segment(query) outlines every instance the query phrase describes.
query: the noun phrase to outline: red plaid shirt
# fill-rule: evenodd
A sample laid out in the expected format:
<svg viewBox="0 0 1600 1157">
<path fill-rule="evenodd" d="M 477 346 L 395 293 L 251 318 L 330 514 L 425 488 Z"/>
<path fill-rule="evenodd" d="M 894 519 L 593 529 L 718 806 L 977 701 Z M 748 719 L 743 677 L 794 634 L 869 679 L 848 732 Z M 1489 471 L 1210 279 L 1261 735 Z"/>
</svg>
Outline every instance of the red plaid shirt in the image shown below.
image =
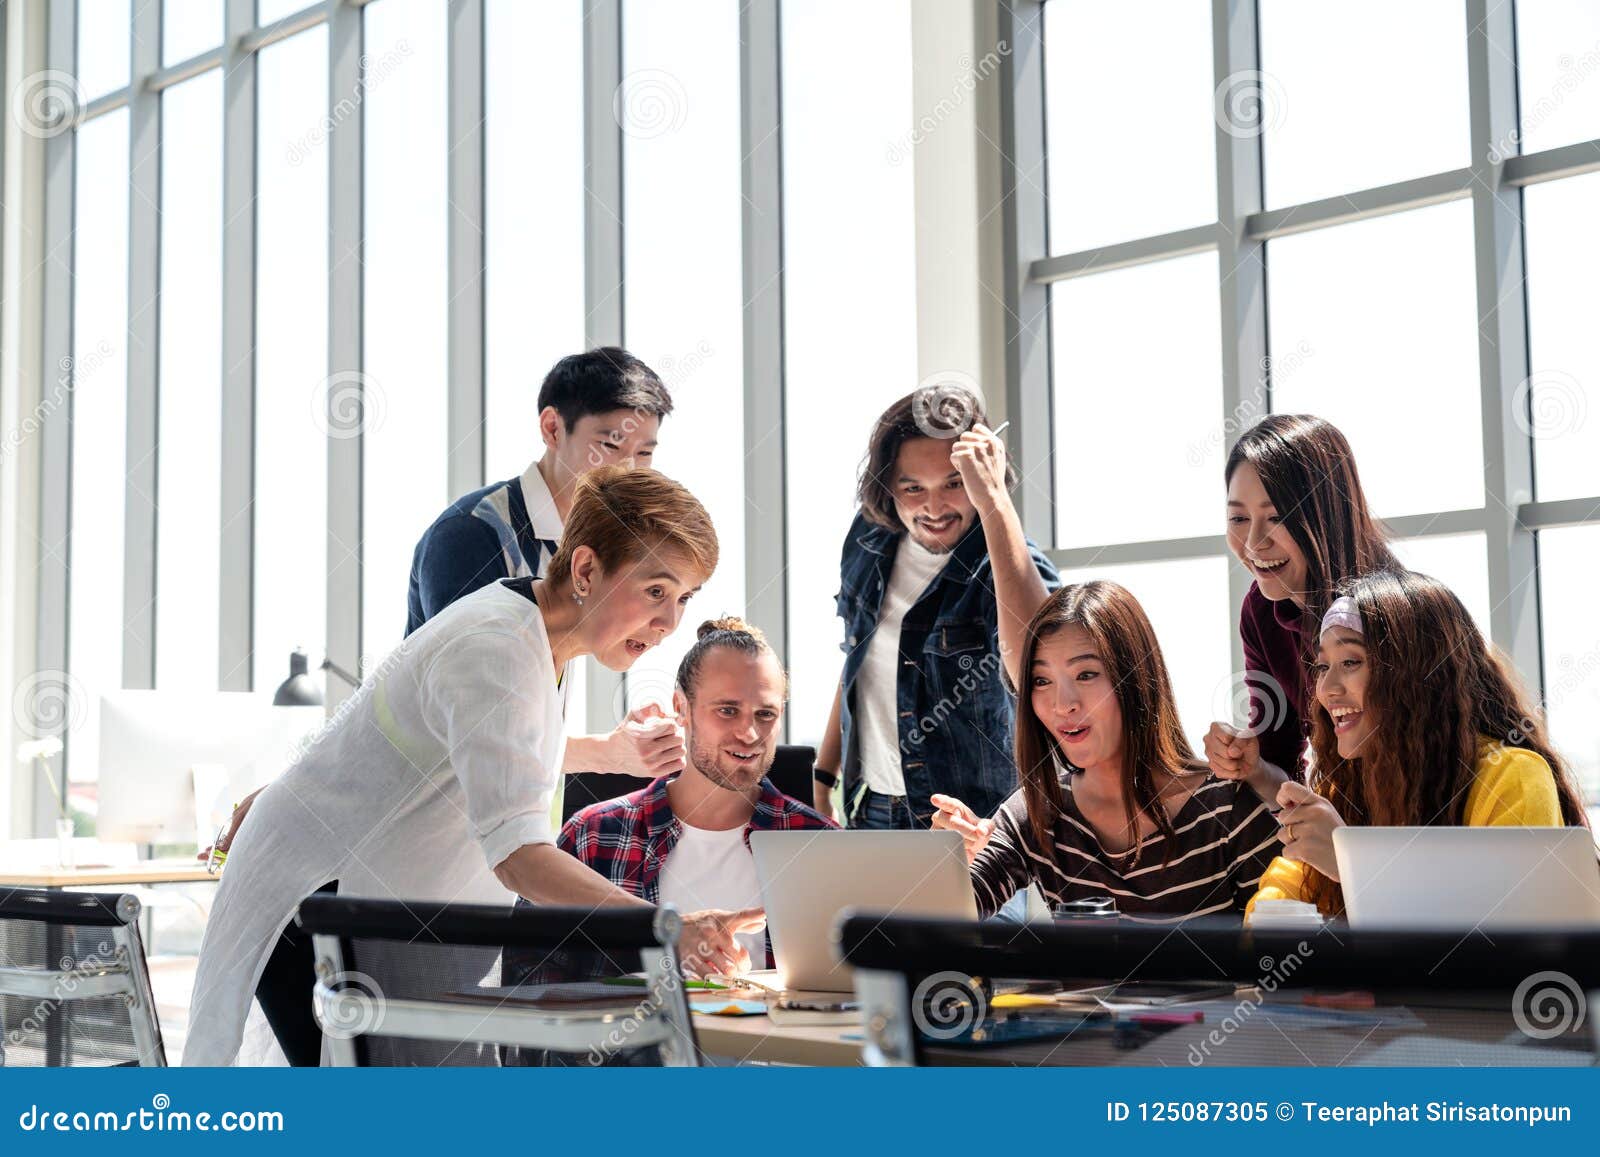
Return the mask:
<svg viewBox="0 0 1600 1157">
<path fill-rule="evenodd" d="M 621 888 L 652 903 L 659 903 L 659 879 L 666 861 L 681 835 L 683 827 L 671 810 L 667 788 L 673 777 L 662 777 L 633 794 L 585 807 L 569 819 L 560 832 L 558 846 Z M 761 795 L 743 835 L 747 850 L 751 830 L 801 830 L 833 828 L 837 826 L 802 803 L 778 791 L 768 778 L 761 781 Z"/>
<path fill-rule="evenodd" d="M 557 845 L 622 889 L 652 903 L 659 903 L 659 876 L 683 829 L 672 811 L 666 790 L 673 777 L 662 777 L 630 795 L 588 806 L 571 817 L 561 830 Z M 503 958 L 504 984 L 545 983 L 588 976 L 614 974 L 619 964 L 607 955 L 603 963 L 592 954 L 551 952 L 506 948 Z M 754 812 L 743 834 L 747 851 L 751 830 L 794 830 L 834 828 L 838 826 L 798 801 L 778 791 L 765 777 Z M 765 967 L 772 967 L 770 936 Z M 518 898 L 517 907 L 526 906 L 528 901 Z"/>
</svg>

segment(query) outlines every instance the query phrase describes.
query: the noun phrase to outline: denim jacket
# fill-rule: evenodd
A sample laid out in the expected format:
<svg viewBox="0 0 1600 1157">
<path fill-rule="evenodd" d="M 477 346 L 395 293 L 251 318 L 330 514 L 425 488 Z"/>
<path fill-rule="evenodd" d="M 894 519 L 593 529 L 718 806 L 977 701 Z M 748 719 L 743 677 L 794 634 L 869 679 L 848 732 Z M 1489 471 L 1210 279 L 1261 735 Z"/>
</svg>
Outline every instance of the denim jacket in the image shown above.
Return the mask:
<svg viewBox="0 0 1600 1157">
<path fill-rule="evenodd" d="M 904 617 L 900 639 L 901 664 L 897 692 L 901 764 L 910 810 L 920 825 L 927 826 L 934 810 L 928 798 L 938 791 L 959 798 L 981 816 L 989 816 L 1017 788 L 1013 750 L 1014 702 L 1006 686 L 998 643 L 998 610 L 982 524 L 975 521 L 939 574 Z M 845 814 L 850 816 L 863 778 L 854 717 L 855 683 L 876 625 L 901 534 L 876 526 L 858 513 L 843 545 L 837 610 L 845 625 L 841 734 Z M 1059 577 L 1052 563 L 1029 541 L 1030 554 L 1048 589 L 1060 587 Z"/>
</svg>

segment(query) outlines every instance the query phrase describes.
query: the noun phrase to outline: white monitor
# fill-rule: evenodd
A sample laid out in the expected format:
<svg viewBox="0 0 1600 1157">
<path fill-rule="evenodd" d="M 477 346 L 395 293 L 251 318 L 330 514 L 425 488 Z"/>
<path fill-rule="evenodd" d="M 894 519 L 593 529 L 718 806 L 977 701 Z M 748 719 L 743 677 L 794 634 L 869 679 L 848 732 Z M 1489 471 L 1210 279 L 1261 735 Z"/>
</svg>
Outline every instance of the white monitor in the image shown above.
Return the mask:
<svg viewBox="0 0 1600 1157">
<path fill-rule="evenodd" d="M 99 840 L 141 843 L 208 843 L 234 803 L 286 770 L 301 745 L 325 723 L 323 707 L 273 707 L 270 693 L 123 691 L 102 696 L 99 703 L 99 794 L 96 830 Z"/>
</svg>

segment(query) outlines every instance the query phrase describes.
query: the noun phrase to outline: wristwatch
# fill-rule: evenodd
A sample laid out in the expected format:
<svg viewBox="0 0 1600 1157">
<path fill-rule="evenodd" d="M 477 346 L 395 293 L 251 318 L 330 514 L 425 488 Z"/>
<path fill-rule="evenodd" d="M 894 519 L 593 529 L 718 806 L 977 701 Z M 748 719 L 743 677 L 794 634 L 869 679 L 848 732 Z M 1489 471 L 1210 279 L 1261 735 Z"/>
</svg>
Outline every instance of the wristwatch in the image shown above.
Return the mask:
<svg viewBox="0 0 1600 1157">
<path fill-rule="evenodd" d="M 814 766 L 812 773 L 813 780 L 830 789 L 837 785 L 839 776 L 836 772 L 827 770 L 819 766 Z"/>
</svg>

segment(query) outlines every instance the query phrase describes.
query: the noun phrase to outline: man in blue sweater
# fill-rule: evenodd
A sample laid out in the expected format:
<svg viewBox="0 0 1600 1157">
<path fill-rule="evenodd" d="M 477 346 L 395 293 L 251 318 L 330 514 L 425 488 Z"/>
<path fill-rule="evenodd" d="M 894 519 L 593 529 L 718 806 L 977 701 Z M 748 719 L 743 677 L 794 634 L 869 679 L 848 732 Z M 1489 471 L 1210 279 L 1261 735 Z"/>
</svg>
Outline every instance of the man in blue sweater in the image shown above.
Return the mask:
<svg viewBox="0 0 1600 1157">
<path fill-rule="evenodd" d="M 457 499 L 427 528 L 415 548 L 409 583 L 408 635 L 454 600 L 506 577 L 540 577 L 557 548 L 576 483 L 585 472 L 607 465 L 651 467 L 662 420 L 674 407 L 666 386 L 649 366 L 622 348 L 603 347 L 561 358 L 546 376 L 538 395 L 539 429 L 545 452 L 518 477 L 491 484 Z M 680 731 L 661 722 L 658 710 L 642 708 L 607 736 L 569 735 L 564 766 L 566 771 L 611 771 L 645 778 L 681 771 L 684 753 Z"/>
</svg>

